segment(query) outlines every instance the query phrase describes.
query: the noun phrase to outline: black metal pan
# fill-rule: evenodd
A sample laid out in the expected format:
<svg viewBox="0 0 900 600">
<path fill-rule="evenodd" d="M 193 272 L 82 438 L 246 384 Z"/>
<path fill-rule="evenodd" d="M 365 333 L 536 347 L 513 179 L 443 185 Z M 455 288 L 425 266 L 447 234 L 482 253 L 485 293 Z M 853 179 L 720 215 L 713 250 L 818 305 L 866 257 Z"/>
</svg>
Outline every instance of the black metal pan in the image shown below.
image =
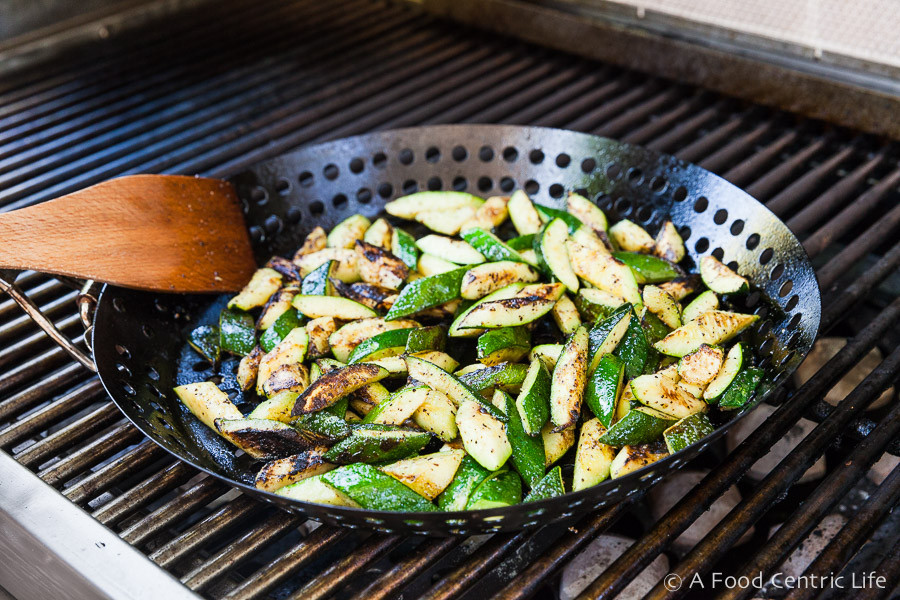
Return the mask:
<svg viewBox="0 0 900 600">
<path fill-rule="evenodd" d="M 157 295 L 105 286 L 97 299 L 92 328 L 92 354 L 104 387 L 121 410 L 149 438 L 179 458 L 266 501 L 328 523 L 386 531 L 440 535 L 516 530 L 576 517 L 619 500 L 654 483 L 701 452 L 788 377 L 807 354 L 816 336 L 821 311 L 819 289 L 806 252 L 784 223 L 752 197 L 716 175 L 675 158 L 607 139 L 564 130 L 516 126 L 448 125 L 380 132 L 304 148 L 258 165 L 231 178 L 242 201 L 257 260 L 261 263 L 274 254 L 291 255 L 315 225 L 328 229 L 355 212 L 375 217 L 388 200 L 421 189 L 464 189 L 483 196 L 508 193 L 521 186 L 540 204 L 563 207 L 565 191 L 576 190 L 595 201 L 614 220 L 629 218 L 655 232 L 665 219 L 671 219 L 683 234 L 691 261 L 710 253 L 737 268 L 756 288 L 737 308 L 763 317 L 743 338 L 761 359 L 766 375 L 753 403 L 701 442 L 627 476 L 557 498 L 499 509 L 445 513 L 382 512 L 302 503 L 255 489 L 251 483 L 256 470 L 247 455 L 236 457 L 232 447 L 192 416 L 171 392 L 175 385 L 214 378 L 240 402 L 233 373 L 238 361 L 224 361 L 216 372 L 186 345 L 185 334 L 199 324 L 215 321 L 226 297 Z"/>
</svg>

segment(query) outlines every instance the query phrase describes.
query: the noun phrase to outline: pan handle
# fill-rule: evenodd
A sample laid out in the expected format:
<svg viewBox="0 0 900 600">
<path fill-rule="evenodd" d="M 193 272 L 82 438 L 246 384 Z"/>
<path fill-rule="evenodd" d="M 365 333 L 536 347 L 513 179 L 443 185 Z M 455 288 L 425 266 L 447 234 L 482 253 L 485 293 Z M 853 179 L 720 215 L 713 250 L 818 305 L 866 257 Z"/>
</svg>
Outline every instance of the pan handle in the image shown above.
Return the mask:
<svg viewBox="0 0 900 600">
<path fill-rule="evenodd" d="M 97 373 L 97 368 L 92 358 L 61 332 L 56 326 L 40 309 L 15 282 L 16 272 L 8 270 L 0 270 L 0 291 L 7 293 L 37 324 L 45 333 L 74 359 L 92 372 Z M 89 340 L 93 319 L 93 312 L 96 306 L 96 299 L 93 293 L 94 282 L 87 281 L 77 299 L 82 322 L 85 327 L 85 341 Z"/>
</svg>

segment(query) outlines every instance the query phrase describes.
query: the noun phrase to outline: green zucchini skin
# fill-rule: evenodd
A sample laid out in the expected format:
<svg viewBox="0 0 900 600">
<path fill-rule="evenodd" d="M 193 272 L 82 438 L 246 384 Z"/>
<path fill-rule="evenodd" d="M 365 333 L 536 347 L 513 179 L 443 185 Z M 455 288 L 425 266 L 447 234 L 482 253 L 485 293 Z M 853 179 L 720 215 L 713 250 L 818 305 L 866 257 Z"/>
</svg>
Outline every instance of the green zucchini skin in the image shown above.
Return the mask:
<svg viewBox="0 0 900 600">
<path fill-rule="evenodd" d="M 535 234 L 526 234 L 510 239 L 506 243 L 509 247 L 516 251 L 523 250 L 527 250 L 532 248 Z"/>
<path fill-rule="evenodd" d="M 404 288 L 385 317 L 385 320 L 394 320 L 459 298 L 462 279 L 468 269 L 463 267 L 414 281 Z"/>
<path fill-rule="evenodd" d="M 616 411 L 616 404 L 623 381 L 625 369 L 624 364 L 619 358 L 613 355 L 605 355 L 599 362 L 597 367 L 587 383 L 585 391 L 585 402 L 604 427 L 609 428 Z"/>
<path fill-rule="evenodd" d="M 437 505 L 442 511 L 455 511 L 464 510 L 474 490 L 486 479 L 490 476 L 491 472 L 484 468 L 470 456 L 466 454 L 452 481 L 448 486 L 436 499 Z"/>
<path fill-rule="evenodd" d="M 335 276 L 335 270 L 338 263 L 334 260 L 328 260 L 304 277 L 301 284 L 301 289 L 300 293 L 306 295 L 313 295 L 328 296 L 335 295 L 334 286 L 330 279 Z"/>
<path fill-rule="evenodd" d="M 460 235 L 470 245 L 482 254 L 487 260 L 492 262 L 503 261 L 526 262 L 518 252 L 499 239 L 496 235 L 477 227 L 473 227 L 462 231 Z"/>
<path fill-rule="evenodd" d="M 293 422 L 292 426 L 296 429 L 321 439 L 322 443 L 328 445 L 335 443 L 348 437 L 352 431 L 350 425 L 344 420 L 343 416 L 339 416 L 325 411 L 302 416 Z"/>
<path fill-rule="evenodd" d="M 762 379 L 764 372 L 760 369 L 751 367 L 743 370 L 737 374 L 718 401 L 719 407 L 724 410 L 729 410 L 741 408 L 749 401 Z"/>
<path fill-rule="evenodd" d="M 490 330 L 479 336 L 476 345 L 477 359 L 487 365 L 493 365 L 505 362 L 516 362 L 528 353 L 531 349 L 529 332 L 525 327 L 519 326 Z"/>
<path fill-rule="evenodd" d="M 644 331 L 645 337 L 648 343 L 652 345 L 664 338 L 671 330 L 662 322 L 658 316 L 648 310 L 644 314 L 641 320 L 641 325 Z"/>
<path fill-rule="evenodd" d="M 549 402 L 551 387 L 551 376 L 547 367 L 540 358 L 534 358 L 528 366 L 525 378 L 522 383 L 522 388 L 516 400 L 516 405 L 524 430 L 528 435 L 540 437 L 541 428 L 547 423 L 550 417 L 550 406 Z"/>
<path fill-rule="evenodd" d="M 394 478 L 367 464 L 352 464 L 329 471 L 322 476 L 327 483 L 344 493 L 365 509 L 391 511 L 418 512 L 432 512 L 438 510 L 431 502 Z"/>
<path fill-rule="evenodd" d="M 538 436 L 531 436 L 525 431 L 522 420 L 515 403 L 511 397 L 501 390 L 497 390 L 496 394 L 501 396 L 506 406 L 506 412 L 509 417 L 507 424 L 507 437 L 513 450 L 511 458 L 513 465 L 527 485 L 532 488 L 541 481 L 545 474 L 545 455 L 542 438 Z"/>
<path fill-rule="evenodd" d="M 528 367 L 522 364 L 510 363 L 501 363 L 496 365 L 477 370 L 460 376 L 459 380 L 473 390 L 477 392 L 492 387 L 509 387 L 521 384 L 524 380 L 526 376 Z"/>
<path fill-rule="evenodd" d="M 543 218 L 548 222 L 557 218 L 561 219 L 567 226 L 569 234 L 575 233 L 583 224 L 581 220 L 567 211 L 553 208 L 538 204 L 535 204 L 534 207 Z"/>
<path fill-rule="evenodd" d="M 523 499 L 523 503 L 527 503 L 551 498 L 565 494 L 565 489 L 562 474 L 561 467 L 557 466 L 549 471 L 538 483 L 532 486 L 530 491 L 527 496 Z"/>
<path fill-rule="evenodd" d="M 294 329 L 301 326 L 302 322 L 301 316 L 296 309 L 290 308 L 277 318 L 275 322 L 269 328 L 264 331 L 259 340 L 259 344 L 263 351 L 269 352 L 273 349 Z"/>
<path fill-rule="evenodd" d="M 221 311 L 219 321 L 219 345 L 222 351 L 240 356 L 244 356 L 250 353 L 256 345 L 256 335 L 253 317 L 247 312 L 234 308 L 226 308 Z"/>
<path fill-rule="evenodd" d="M 416 246 L 415 239 L 409 234 L 401 229 L 394 227 L 392 235 L 392 245 L 391 252 L 406 264 L 409 269 L 416 269 L 420 253 L 420 249 Z"/>
<path fill-rule="evenodd" d="M 509 506 L 520 503 L 522 498 L 522 483 L 520 478 L 514 471 L 502 470 L 493 474 L 482 482 L 473 492 L 465 508 L 469 510 L 488 509 Z"/>
<path fill-rule="evenodd" d="M 651 414 L 647 409 L 637 408 L 631 410 L 623 417 L 609 428 L 605 434 L 599 438 L 599 442 L 610 446 L 619 447 L 630 445 L 649 443 L 658 439 L 668 427 L 672 426 L 676 421 Z"/>
<path fill-rule="evenodd" d="M 325 453 L 324 458 L 329 462 L 340 464 L 388 462 L 403 459 L 418 453 L 432 438 L 430 433 L 419 430 L 372 424 L 366 424 L 355 427 L 348 437 L 340 441 Z"/>
<path fill-rule="evenodd" d="M 443 352 L 446 348 L 447 328 L 442 325 L 434 325 L 420 328 L 414 328 L 409 334 L 406 344 L 406 353 L 413 353 L 434 350 Z"/>
<path fill-rule="evenodd" d="M 205 325 L 196 328 L 191 331 L 188 337 L 188 342 L 191 347 L 209 361 L 216 365 L 219 361 L 221 352 L 220 343 L 220 334 L 217 326 Z"/>
<path fill-rule="evenodd" d="M 667 447 L 670 454 L 677 452 L 697 442 L 713 432 L 715 428 L 705 413 L 696 413 L 680 420 L 664 431 L 663 436 Z"/>
<path fill-rule="evenodd" d="M 415 328 L 404 328 L 402 329 L 394 329 L 382 332 L 366 339 L 355 347 L 347 359 L 348 364 L 353 364 L 363 360 L 379 358 L 384 356 L 400 354 L 406 349 L 409 337 Z M 388 354 L 384 353 L 396 349 L 396 354 Z"/>
<path fill-rule="evenodd" d="M 624 337 L 617 348 L 614 353 L 624 364 L 626 377 L 630 379 L 642 374 L 650 353 L 650 347 L 645 337 L 643 329 L 635 316 L 632 315 Z"/>
<path fill-rule="evenodd" d="M 505 414 L 458 378 L 434 364 L 420 358 L 407 355 L 406 360 L 410 376 L 434 389 L 443 392 L 458 406 L 467 401 L 472 401 L 478 403 L 492 416 L 502 422 L 506 422 L 507 418 Z"/>
<path fill-rule="evenodd" d="M 647 283 L 652 284 L 665 282 L 676 278 L 684 273 L 673 264 L 666 260 L 651 255 L 633 252 L 614 252 L 613 256 L 627 265 L 634 272 L 639 284 Z"/>
<path fill-rule="evenodd" d="M 594 370 L 602 356 L 615 350 L 628 331 L 627 327 L 622 331 L 620 323 L 624 318 L 630 320 L 635 318 L 631 304 L 624 304 L 617 309 L 608 317 L 602 320 L 589 331 L 589 372 Z"/>
</svg>

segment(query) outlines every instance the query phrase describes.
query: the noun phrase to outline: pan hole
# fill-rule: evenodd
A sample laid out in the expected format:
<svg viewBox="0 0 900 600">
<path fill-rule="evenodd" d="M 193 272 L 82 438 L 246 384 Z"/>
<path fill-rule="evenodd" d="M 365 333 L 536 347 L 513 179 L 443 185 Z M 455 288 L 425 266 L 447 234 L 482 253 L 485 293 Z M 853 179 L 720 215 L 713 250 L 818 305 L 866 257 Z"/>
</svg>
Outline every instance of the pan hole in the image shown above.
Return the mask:
<svg viewBox="0 0 900 600">
<path fill-rule="evenodd" d="M 800 331 L 795 331 L 789 339 L 786 346 L 795 347 L 799 344 L 802 334 Z"/>
<path fill-rule="evenodd" d="M 361 203 L 365 204 L 369 203 L 372 199 L 372 191 L 367 188 L 360 188 L 356 194 L 357 201 Z"/>
<path fill-rule="evenodd" d="M 722 225 L 727 221 L 728 215 L 727 210 L 723 209 L 719 209 L 714 216 L 714 222 L 718 225 Z"/>
<path fill-rule="evenodd" d="M 414 162 L 414 154 L 412 150 L 408 148 L 404 148 L 398 155 L 398 159 L 401 164 L 408 166 Z"/>
<path fill-rule="evenodd" d="M 440 150 L 436 147 L 431 147 L 426 150 L 425 157 L 427 162 L 432 163 L 436 163 L 440 160 L 441 156 Z"/>
<path fill-rule="evenodd" d="M 414 180 L 410 179 L 405 181 L 402 186 L 403 194 L 410 194 L 415 193 L 418 189 L 418 183 Z"/>
<path fill-rule="evenodd" d="M 616 162 L 609 164 L 606 170 L 607 177 L 611 180 L 617 180 L 621 175 L 621 168 Z"/>
<path fill-rule="evenodd" d="M 694 208 L 695 212 L 699 213 L 703 213 L 708 207 L 708 200 L 704 197 L 700 196 L 694 203 Z"/>
<path fill-rule="evenodd" d="M 663 193 L 667 187 L 668 183 L 665 177 L 659 176 L 654 176 L 650 181 L 649 185 L 651 190 L 657 193 Z"/>
<path fill-rule="evenodd" d="M 773 280 L 777 280 L 783 275 L 785 268 L 783 264 L 780 263 L 774 267 L 771 272 L 770 277 Z"/>
<path fill-rule="evenodd" d="M 673 197 L 674 201 L 681 202 L 685 200 L 687 196 L 687 191 L 684 186 L 680 186 L 674 190 Z"/>
<path fill-rule="evenodd" d="M 131 359 L 131 354 L 129 350 L 123 346 L 116 344 L 114 347 L 118 354 L 126 359 Z"/>
<path fill-rule="evenodd" d="M 509 193 L 513 191 L 515 187 L 515 182 L 512 178 L 508 177 L 502 177 L 499 183 L 500 189 L 504 192 Z"/>
<path fill-rule="evenodd" d="M 760 319 L 764 319 L 767 317 L 768 313 L 768 307 L 764 306 L 759 306 L 754 312 Z"/>
<path fill-rule="evenodd" d="M 525 182 L 524 188 L 525 192 L 530 195 L 534 195 L 538 193 L 540 189 L 540 186 L 537 181 L 533 180 L 529 180 Z"/>
<path fill-rule="evenodd" d="M 389 183 L 382 183 L 378 185 L 377 190 L 378 195 L 383 198 L 388 198 L 392 195 L 393 191 L 393 186 Z"/>
<path fill-rule="evenodd" d="M 154 381 L 158 381 L 160 378 L 159 372 L 153 367 L 151 366 L 147 368 L 147 373 L 149 378 Z"/>
<path fill-rule="evenodd" d="M 381 152 L 376 152 L 372 158 L 373 166 L 378 169 L 385 169 L 387 162 L 387 157 L 385 153 Z"/>
<path fill-rule="evenodd" d="M 611 211 L 613 208 L 613 199 L 603 193 L 599 193 L 595 199 L 595 203 L 604 211 Z"/>
<path fill-rule="evenodd" d="M 788 301 L 785 307 L 787 311 L 791 311 L 795 309 L 799 302 L 799 296 L 795 294 Z"/>
<path fill-rule="evenodd" d="M 124 313 L 125 311 L 124 301 L 119 297 L 115 297 L 113 300 L 113 306 L 117 312 Z"/>
<path fill-rule="evenodd" d="M 283 196 L 288 194 L 291 186 L 290 182 L 287 179 L 281 178 L 276 182 L 275 188 L 278 193 Z"/>
<path fill-rule="evenodd" d="M 744 224 L 745 224 L 743 220 L 737 219 L 739 220 L 734 221 L 730 227 L 730 231 L 732 235 L 737 236 L 741 234 L 744 228 Z"/>
<path fill-rule="evenodd" d="M 761 344 L 759 349 L 760 349 L 761 354 L 766 355 L 770 355 L 772 351 L 774 344 L 774 339 L 771 337 L 767 337 Z"/>
<path fill-rule="evenodd" d="M 325 166 L 323 173 L 327 180 L 335 180 L 339 175 L 339 170 L 337 166 L 333 163 Z"/>
<path fill-rule="evenodd" d="M 748 250 L 753 250 L 758 247 L 760 241 L 760 237 L 757 233 L 752 233 L 748 238 L 746 242 L 746 246 Z"/>
<path fill-rule="evenodd" d="M 562 153 L 556 157 L 556 165 L 560 168 L 567 168 L 571 162 L 571 158 L 568 154 Z"/>
<path fill-rule="evenodd" d="M 433 191 L 437 191 L 442 189 L 443 185 L 442 181 L 439 177 L 436 176 L 429 178 L 426 184 L 428 190 Z"/>
<path fill-rule="evenodd" d="M 195 362 L 192 366 L 193 371 L 198 372 L 204 372 L 212 368 L 212 364 L 206 360 L 202 361 Z"/>
<path fill-rule="evenodd" d="M 352 159 L 349 164 L 349 168 L 352 173 L 357 174 L 361 173 L 364 169 L 364 161 L 360 158 L 357 157 Z"/>
<path fill-rule="evenodd" d="M 479 151 L 479 157 L 481 161 L 486 162 L 490 162 L 494 157 L 494 151 L 491 147 L 487 146 L 482 146 Z"/>
<path fill-rule="evenodd" d="M 462 146 L 457 146 L 453 148 L 451 154 L 452 158 L 457 162 L 461 162 L 466 160 L 468 156 L 467 150 Z"/>
<path fill-rule="evenodd" d="M 739 268 L 739 264 L 735 261 L 731 261 L 725 264 L 730 268 L 728 269 L 730 269 L 736 273 L 738 272 Z"/>
<path fill-rule="evenodd" d="M 779 297 L 786 297 L 791 292 L 793 285 L 791 280 L 788 280 L 782 285 L 779 291 Z"/>
<path fill-rule="evenodd" d="M 455 177 L 452 183 L 452 189 L 456 191 L 463 191 L 467 189 L 468 183 L 465 177 Z"/>
<path fill-rule="evenodd" d="M 538 164 L 542 163 L 545 157 L 544 153 L 539 149 L 533 149 L 529 154 L 529 159 L 532 164 Z"/>
<path fill-rule="evenodd" d="M 683 241 L 685 241 L 689 239 L 692 233 L 692 231 L 689 226 L 685 226 L 679 229 L 680 236 L 681 236 Z"/>
<path fill-rule="evenodd" d="M 317 200 L 310 203 L 309 208 L 310 214 L 315 217 L 321 215 L 324 211 L 324 204 L 320 201 Z"/>
<path fill-rule="evenodd" d="M 504 149 L 502 153 L 503 159 L 508 162 L 515 162 L 518 157 L 518 152 L 516 148 L 510 146 Z"/>
<path fill-rule="evenodd" d="M 265 219 L 264 224 L 264 228 L 267 233 L 271 235 L 275 235 L 281 230 L 282 226 L 282 222 L 280 218 L 276 215 L 271 215 Z"/>
<path fill-rule="evenodd" d="M 585 173 L 590 173 L 596 169 L 596 160 L 592 158 L 587 158 L 582 161 L 581 166 L 581 170 Z"/>
<path fill-rule="evenodd" d="M 581 196 L 586 198 L 590 196 L 589 195 L 588 191 L 584 188 L 575 188 L 574 193 Z"/>
<path fill-rule="evenodd" d="M 285 217 L 289 224 L 294 224 L 300 222 L 302 215 L 301 211 L 296 207 L 291 206 L 287 209 Z"/>
<path fill-rule="evenodd" d="M 263 229 L 257 226 L 253 226 L 248 229 L 248 232 L 252 243 L 256 244 L 261 242 L 264 238 L 264 234 Z"/>
<path fill-rule="evenodd" d="M 709 246 L 709 241 L 706 237 L 702 237 L 696 241 L 695 248 L 696 252 L 700 253 L 704 253 L 708 250 Z"/>
<path fill-rule="evenodd" d="M 490 190 L 493 186 L 493 181 L 488 177 L 484 176 L 479 178 L 477 184 L 478 189 L 482 192 L 486 192 Z"/>
<path fill-rule="evenodd" d="M 718 247 L 713 250 L 711 254 L 720 261 L 722 261 L 724 256 L 724 252 L 722 248 Z"/>
<path fill-rule="evenodd" d="M 630 214 L 632 207 L 630 200 L 624 197 L 619 197 L 615 202 L 614 207 L 615 211 L 621 216 L 626 216 Z"/>
<path fill-rule="evenodd" d="M 758 329 L 759 336 L 764 337 L 769 336 L 772 330 L 772 323 L 768 321 L 762 321 Z"/>
<path fill-rule="evenodd" d="M 251 200 L 259 205 L 264 205 L 268 199 L 268 195 L 265 189 L 259 187 L 255 187 L 251 192 Z"/>
<path fill-rule="evenodd" d="M 116 363 L 115 366 L 117 371 L 122 375 L 126 377 L 131 377 L 132 373 L 128 367 L 121 363 Z"/>
<path fill-rule="evenodd" d="M 771 248 L 766 248 L 761 254 L 759 258 L 759 263 L 764 266 L 770 262 L 774 255 L 774 250 Z"/>
<path fill-rule="evenodd" d="M 127 383 L 123 383 L 122 386 L 123 391 L 129 396 L 134 396 L 136 395 L 136 391 L 131 385 Z"/>
<path fill-rule="evenodd" d="M 645 223 L 649 223 L 653 215 L 653 211 L 651 207 L 644 205 L 638 209 L 637 213 L 637 217 L 641 222 Z"/>
<path fill-rule="evenodd" d="M 561 198 L 564 192 L 564 188 L 560 183 L 555 183 L 550 186 L 549 191 L 550 196 L 554 198 Z"/>
<path fill-rule="evenodd" d="M 148 325 L 144 324 L 141 328 L 142 333 L 146 338 L 151 339 L 154 337 L 154 332 L 152 328 Z"/>
<path fill-rule="evenodd" d="M 779 363 L 782 367 L 788 364 L 796 355 L 796 351 L 792 350 L 784 356 L 780 361 Z"/>
<path fill-rule="evenodd" d="M 309 171 L 304 171 L 299 175 L 298 180 L 301 186 L 307 188 L 312 186 L 314 181 L 314 175 Z"/>
<path fill-rule="evenodd" d="M 641 169 L 637 168 L 632 168 L 628 170 L 627 175 L 628 180 L 634 185 L 638 185 L 642 182 L 643 178 L 643 173 Z"/>
</svg>

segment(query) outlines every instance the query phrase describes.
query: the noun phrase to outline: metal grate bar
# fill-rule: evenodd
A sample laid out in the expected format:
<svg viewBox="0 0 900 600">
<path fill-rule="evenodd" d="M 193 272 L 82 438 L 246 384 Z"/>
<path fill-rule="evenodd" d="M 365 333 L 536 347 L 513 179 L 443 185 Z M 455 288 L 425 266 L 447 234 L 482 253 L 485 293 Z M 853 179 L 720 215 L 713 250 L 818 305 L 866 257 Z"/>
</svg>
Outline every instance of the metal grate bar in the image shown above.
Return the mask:
<svg viewBox="0 0 900 600">
<path fill-rule="evenodd" d="M 51 344 L 52 342 L 42 329 L 7 346 L 2 350 L 0 350 L 0 369 L 17 360 L 32 354 L 39 348 L 43 348 Z M 80 316 L 75 313 L 53 323 L 61 331 L 74 337 L 81 323 Z"/>
<path fill-rule="evenodd" d="M 898 540 L 887 555 L 877 567 L 875 571 L 883 575 L 886 579 L 886 581 L 893 582 L 900 580 L 900 540 Z M 854 598 L 858 600 L 879 600 L 887 597 L 893 592 L 888 585 L 883 588 L 876 586 L 870 586 L 863 589 L 855 591 Z"/>
<path fill-rule="evenodd" d="M 722 172 L 731 164 L 737 161 L 738 157 L 745 155 L 762 139 L 774 129 L 773 121 L 766 121 L 736 138 L 702 160 L 699 165 L 713 172 Z"/>
<path fill-rule="evenodd" d="M 120 481 L 165 455 L 165 451 L 153 442 L 145 440 L 133 448 L 126 454 L 110 462 L 62 492 L 72 502 L 80 504 L 116 485 Z"/>
<path fill-rule="evenodd" d="M 699 94 L 684 102 L 680 102 L 673 108 L 654 119 L 649 120 L 638 127 L 621 136 L 622 141 L 634 144 L 645 145 L 651 141 L 659 138 L 665 133 L 699 111 L 703 110 L 704 105 L 709 103 L 709 98 L 704 94 Z"/>
<path fill-rule="evenodd" d="M 395 565 L 383 573 L 357 594 L 360 597 L 369 600 L 388 600 L 399 596 L 401 590 L 430 565 L 436 562 L 458 547 L 461 541 L 458 537 L 428 539 L 411 552 L 401 559 L 397 561 Z"/>
<path fill-rule="evenodd" d="M 102 397 L 103 390 L 98 378 L 93 378 L 41 409 L 14 423 L 0 433 L 0 448 L 6 449 L 36 432 L 49 426 L 49 424 L 73 413 L 89 405 Z"/>
<path fill-rule="evenodd" d="M 900 223 L 900 204 L 878 220 L 849 244 L 836 256 L 817 272 L 817 277 L 822 290 L 828 289 L 841 275 L 846 274 L 853 264 L 857 262 L 870 252 L 875 249 L 895 231 Z"/>
<path fill-rule="evenodd" d="M 746 187 L 746 191 L 751 195 L 759 200 L 764 202 L 771 197 L 780 188 L 785 185 L 801 167 L 827 145 L 829 140 L 825 137 L 818 137 L 811 142 L 801 150 L 761 177 Z"/>
<path fill-rule="evenodd" d="M 130 446 L 141 439 L 141 433 L 129 423 L 123 423 L 108 430 L 96 439 L 83 446 L 73 453 L 54 464 L 39 471 L 37 475 L 47 483 L 56 487 L 83 470 L 97 464 Z"/>
<path fill-rule="evenodd" d="M 781 134 L 777 139 L 770 143 L 762 150 L 749 157 L 722 174 L 724 178 L 739 186 L 744 186 L 755 177 L 780 154 L 786 150 L 790 145 L 797 141 L 800 135 L 798 130 L 792 129 Z"/>
<path fill-rule="evenodd" d="M 690 162 L 699 163 L 703 157 L 708 155 L 723 144 L 726 140 L 739 132 L 749 122 L 752 115 L 746 113 L 732 117 L 690 144 L 674 153 L 677 157 Z"/>
<path fill-rule="evenodd" d="M 121 419 L 121 413 L 113 403 L 108 402 L 59 430 L 38 441 L 15 455 L 16 460 L 26 466 L 33 467 L 49 455 L 61 452 L 67 447 L 71 446 L 95 434 L 112 423 Z"/>
<path fill-rule="evenodd" d="M 93 512 L 92 516 L 100 522 L 110 527 L 123 519 L 146 504 L 188 481 L 195 474 L 192 468 L 184 463 L 177 462 L 171 464 L 146 480 L 132 488 L 123 494 L 111 500 Z"/>
<path fill-rule="evenodd" d="M 822 162 L 816 167 L 797 179 L 766 203 L 768 208 L 780 216 L 785 215 L 802 201 L 819 186 L 822 180 L 837 169 L 844 161 L 853 156 L 856 150 L 855 146 L 846 146 Z"/>
<path fill-rule="evenodd" d="M 36 368 L 53 365 L 38 361 L 43 356 L 51 356 L 55 358 L 61 349 L 55 347 L 53 355 L 49 352 L 25 363 L 20 368 L 25 376 L 27 367 L 31 367 L 26 374 L 42 376 L 41 381 L 11 396 L 0 403 L 0 421 L 5 421 L 46 400 L 62 387 L 72 384 L 88 374 L 80 364 L 73 363 L 49 375 L 43 376 L 43 370 L 37 373 Z M 0 393 L 4 392 L 2 383 L 0 383 Z M 14 377 L 20 374 L 13 369 Z"/>
</svg>

